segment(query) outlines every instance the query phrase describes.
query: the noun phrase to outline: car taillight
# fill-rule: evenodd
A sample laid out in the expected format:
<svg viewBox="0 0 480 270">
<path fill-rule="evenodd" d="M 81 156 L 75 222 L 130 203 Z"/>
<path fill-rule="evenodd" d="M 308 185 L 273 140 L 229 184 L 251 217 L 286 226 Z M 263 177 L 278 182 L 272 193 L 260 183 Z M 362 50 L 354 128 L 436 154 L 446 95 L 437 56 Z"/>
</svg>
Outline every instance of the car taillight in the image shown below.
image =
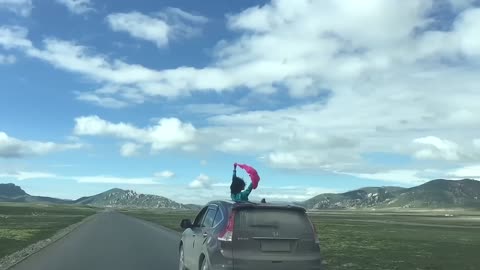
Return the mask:
<svg viewBox="0 0 480 270">
<path fill-rule="evenodd" d="M 230 214 L 228 222 L 226 227 L 219 235 L 218 240 L 222 241 L 231 242 L 233 238 L 233 234 L 235 219 L 235 211 L 231 211 L 233 212 Z"/>
<path fill-rule="evenodd" d="M 313 234 L 315 241 L 316 244 L 320 244 L 320 242 L 316 227 L 311 220 L 310 223 L 312 228 Z"/>
</svg>

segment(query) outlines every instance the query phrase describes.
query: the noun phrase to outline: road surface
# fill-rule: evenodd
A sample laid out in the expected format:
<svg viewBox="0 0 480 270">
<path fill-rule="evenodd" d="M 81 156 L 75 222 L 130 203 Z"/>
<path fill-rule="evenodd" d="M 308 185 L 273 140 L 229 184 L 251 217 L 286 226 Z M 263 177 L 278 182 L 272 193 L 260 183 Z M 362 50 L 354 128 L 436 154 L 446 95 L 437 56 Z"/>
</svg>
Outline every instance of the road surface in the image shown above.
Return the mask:
<svg viewBox="0 0 480 270">
<path fill-rule="evenodd" d="M 171 270 L 178 269 L 178 247 L 180 236 L 156 225 L 115 212 L 103 212 L 84 223 L 68 235 L 13 267 L 12 270 L 110 270 Z"/>
</svg>

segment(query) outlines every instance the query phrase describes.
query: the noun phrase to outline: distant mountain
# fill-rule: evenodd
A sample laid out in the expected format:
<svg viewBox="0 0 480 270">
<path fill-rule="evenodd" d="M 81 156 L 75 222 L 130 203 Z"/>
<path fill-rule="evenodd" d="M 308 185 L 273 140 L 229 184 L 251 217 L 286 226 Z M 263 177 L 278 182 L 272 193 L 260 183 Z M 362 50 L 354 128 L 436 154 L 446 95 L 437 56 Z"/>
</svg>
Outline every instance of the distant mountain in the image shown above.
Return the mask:
<svg viewBox="0 0 480 270">
<path fill-rule="evenodd" d="M 387 203 L 387 205 L 393 207 L 416 208 L 450 208 L 455 207 L 480 208 L 480 181 L 467 179 L 456 181 L 440 179 L 437 179 L 416 187 L 410 188 L 404 192 L 401 193 L 392 200 Z"/>
<path fill-rule="evenodd" d="M 0 184 L 0 197 L 15 197 L 28 195 L 22 188 L 11 183 L 7 184 Z"/>
<path fill-rule="evenodd" d="M 93 196 L 83 197 L 77 200 L 65 200 L 47 197 L 29 195 L 20 187 L 13 184 L 0 184 L 0 202 L 36 203 L 61 204 L 69 204 L 86 205 L 100 207 L 136 208 L 162 208 L 173 209 L 196 210 L 200 209 L 200 206 L 191 204 L 184 205 L 161 196 L 153 195 L 139 194 L 130 190 L 124 190 L 116 188 Z"/>
<path fill-rule="evenodd" d="M 455 181 L 451 180 L 437 179 L 415 187 L 410 188 L 390 187 L 372 187 L 364 188 L 339 194 L 322 194 L 306 201 L 302 204 L 309 209 L 347 209 L 370 208 L 469 208 L 480 208 L 480 181 L 468 179 Z"/>
<path fill-rule="evenodd" d="M 404 188 L 396 187 L 368 187 L 339 194 L 328 193 L 330 194 L 321 194 L 311 199 L 307 200 L 304 204 L 308 209 L 333 209 L 356 208 L 362 208 L 375 207 L 380 204 L 395 198 L 395 195 L 405 190 Z"/>
<path fill-rule="evenodd" d="M 66 204 L 71 203 L 71 201 L 47 197 L 37 196 L 33 196 L 28 194 L 20 187 L 10 183 L 11 184 L 0 184 L 0 202 L 14 202 L 37 203 L 45 203 Z"/>
<path fill-rule="evenodd" d="M 80 198 L 73 203 L 77 204 L 88 205 L 100 207 L 137 208 L 157 208 L 180 209 L 188 210 L 189 209 L 197 209 L 197 206 L 191 205 L 186 205 L 178 203 L 162 196 L 141 194 L 135 192 L 131 190 L 124 190 L 116 188 L 93 196 Z"/>
</svg>

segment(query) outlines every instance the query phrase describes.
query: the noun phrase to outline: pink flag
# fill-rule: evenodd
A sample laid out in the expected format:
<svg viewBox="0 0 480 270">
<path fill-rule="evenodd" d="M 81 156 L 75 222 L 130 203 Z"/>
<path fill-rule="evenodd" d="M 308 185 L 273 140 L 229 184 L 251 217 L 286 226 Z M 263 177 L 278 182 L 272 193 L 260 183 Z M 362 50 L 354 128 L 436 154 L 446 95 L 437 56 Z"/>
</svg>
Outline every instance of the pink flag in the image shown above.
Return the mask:
<svg viewBox="0 0 480 270">
<path fill-rule="evenodd" d="M 260 180 L 260 178 L 256 170 L 252 167 L 248 165 L 244 164 L 239 164 L 235 163 L 235 166 L 237 166 L 245 170 L 249 175 L 253 185 L 253 189 L 256 189 Z"/>
</svg>

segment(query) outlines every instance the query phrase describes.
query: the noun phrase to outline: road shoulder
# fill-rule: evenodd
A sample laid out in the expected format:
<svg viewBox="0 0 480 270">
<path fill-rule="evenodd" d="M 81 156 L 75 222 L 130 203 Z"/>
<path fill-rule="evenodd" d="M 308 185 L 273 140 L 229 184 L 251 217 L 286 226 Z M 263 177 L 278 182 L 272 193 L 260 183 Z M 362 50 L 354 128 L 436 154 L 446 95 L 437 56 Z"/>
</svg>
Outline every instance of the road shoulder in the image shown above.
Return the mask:
<svg viewBox="0 0 480 270">
<path fill-rule="evenodd" d="M 93 219 L 97 214 L 93 214 L 76 223 L 69 226 L 60 230 L 51 237 L 37 242 L 21 250 L 15 252 L 0 259 L 0 270 L 5 270 L 9 269 L 37 253 L 43 249 L 56 242 L 63 238 L 76 229 L 81 225 Z"/>
</svg>

